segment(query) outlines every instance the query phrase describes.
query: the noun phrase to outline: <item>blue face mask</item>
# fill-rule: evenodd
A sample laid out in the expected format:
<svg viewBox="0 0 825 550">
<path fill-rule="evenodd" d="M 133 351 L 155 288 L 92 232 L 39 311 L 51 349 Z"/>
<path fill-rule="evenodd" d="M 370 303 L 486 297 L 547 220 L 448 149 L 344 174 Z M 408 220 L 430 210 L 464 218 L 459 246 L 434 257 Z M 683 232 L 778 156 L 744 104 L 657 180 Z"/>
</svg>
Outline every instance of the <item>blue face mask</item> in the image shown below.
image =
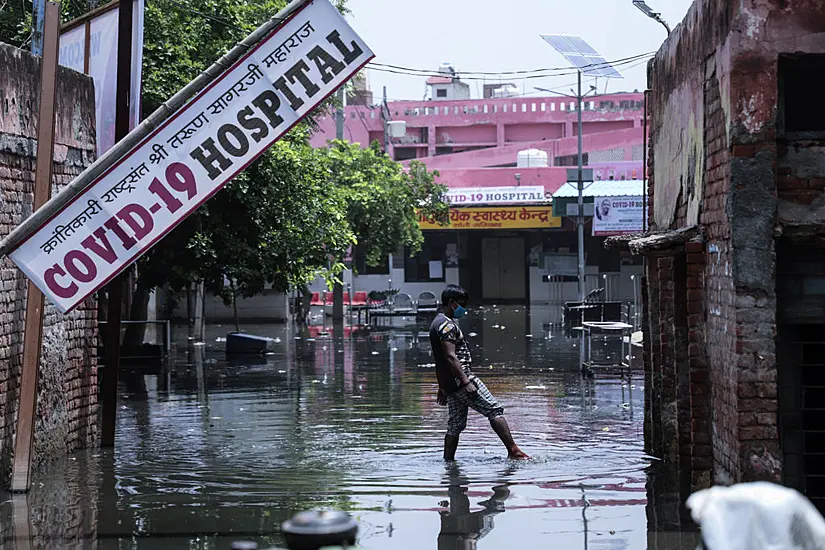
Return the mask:
<svg viewBox="0 0 825 550">
<path fill-rule="evenodd" d="M 457 319 L 463 318 L 467 313 L 467 310 L 463 307 L 461 305 L 457 305 L 454 311 L 454 318 Z"/>
</svg>

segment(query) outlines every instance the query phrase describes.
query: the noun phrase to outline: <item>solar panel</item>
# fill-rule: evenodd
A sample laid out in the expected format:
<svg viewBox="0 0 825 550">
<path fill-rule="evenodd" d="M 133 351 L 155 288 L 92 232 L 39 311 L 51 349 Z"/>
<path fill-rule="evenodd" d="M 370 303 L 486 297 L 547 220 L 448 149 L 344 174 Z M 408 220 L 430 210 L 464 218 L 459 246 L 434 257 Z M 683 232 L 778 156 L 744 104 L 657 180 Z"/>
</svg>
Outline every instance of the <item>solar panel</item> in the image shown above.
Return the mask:
<svg viewBox="0 0 825 550">
<path fill-rule="evenodd" d="M 548 43 L 584 74 L 592 76 L 610 78 L 623 78 L 622 74 L 617 70 L 583 39 L 577 36 L 555 35 L 542 35 L 543 39 Z"/>
</svg>

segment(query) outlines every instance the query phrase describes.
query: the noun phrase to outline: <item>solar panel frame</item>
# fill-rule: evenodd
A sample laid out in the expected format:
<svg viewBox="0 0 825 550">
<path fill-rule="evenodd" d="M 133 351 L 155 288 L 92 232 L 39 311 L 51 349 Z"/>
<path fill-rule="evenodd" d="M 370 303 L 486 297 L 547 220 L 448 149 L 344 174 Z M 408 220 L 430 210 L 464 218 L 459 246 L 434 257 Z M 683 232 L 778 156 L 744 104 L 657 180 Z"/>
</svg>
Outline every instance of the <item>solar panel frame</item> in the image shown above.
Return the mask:
<svg viewBox="0 0 825 550">
<path fill-rule="evenodd" d="M 591 76 L 610 78 L 624 78 L 622 74 L 614 67 L 581 37 L 569 35 L 540 35 L 546 42 L 584 74 Z"/>
</svg>

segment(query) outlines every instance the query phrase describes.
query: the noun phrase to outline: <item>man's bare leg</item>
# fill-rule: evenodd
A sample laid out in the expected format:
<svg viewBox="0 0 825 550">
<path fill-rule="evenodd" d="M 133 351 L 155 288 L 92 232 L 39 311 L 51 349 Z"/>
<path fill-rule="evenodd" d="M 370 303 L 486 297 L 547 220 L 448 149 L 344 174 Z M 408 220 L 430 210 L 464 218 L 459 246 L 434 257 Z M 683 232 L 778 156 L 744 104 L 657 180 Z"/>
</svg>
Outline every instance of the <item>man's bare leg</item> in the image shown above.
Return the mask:
<svg viewBox="0 0 825 550">
<path fill-rule="evenodd" d="M 521 451 L 514 441 L 510 431 L 510 429 L 505 417 L 501 416 L 490 420 L 490 424 L 507 449 L 509 458 L 517 460 L 520 459 L 529 459 L 530 457 L 525 453 Z"/>
<path fill-rule="evenodd" d="M 459 438 L 451 435 L 446 435 L 444 445 L 444 460 L 449 461 L 454 461 L 459 441 Z"/>
</svg>

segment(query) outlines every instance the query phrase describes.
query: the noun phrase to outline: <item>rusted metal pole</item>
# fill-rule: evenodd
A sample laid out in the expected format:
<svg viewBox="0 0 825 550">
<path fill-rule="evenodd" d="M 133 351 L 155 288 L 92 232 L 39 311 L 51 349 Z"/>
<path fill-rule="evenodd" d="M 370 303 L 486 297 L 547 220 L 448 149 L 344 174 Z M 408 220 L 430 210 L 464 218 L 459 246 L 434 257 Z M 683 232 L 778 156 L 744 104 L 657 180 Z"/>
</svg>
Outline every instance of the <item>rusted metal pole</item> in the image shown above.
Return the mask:
<svg viewBox="0 0 825 550">
<path fill-rule="evenodd" d="M 102 373 L 102 426 L 101 443 L 102 447 L 114 447 L 117 405 L 118 376 L 120 360 L 123 289 L 124 285 L 129 279 L 127 270 L 116 277 L 107 285 L 108 305 L 105 345 L 105 366 Z M 115 125 L 115 142 L 120 141 L 128 135 L 130 130 L 130 107 L 129 103 L 131 95 L 133 0 L 120 1 L 118 20 L 118 52 Z"/>
<path fill-rule="evenodd" d="M 23 359 L 20 381 L 20 387 L 12 469 L 11 490 L 15 492 L 27 492 L 30 484 L 32 446 L 37 409 L 37 391 L 42 342 L 43 311 L 45 302 L 43 293 L 29 280 L 26 307 Z M 43 55 L 41 62 L 40 102 L 38 120 L 38 140 L 33 202 L 33 212 L 42 207 L 51 196 L 55 123 L 56 97 L 56 84 L 58 60 L 60 2 L 47 2 L 45 6 L 45 23 Z"/>
</svg>

